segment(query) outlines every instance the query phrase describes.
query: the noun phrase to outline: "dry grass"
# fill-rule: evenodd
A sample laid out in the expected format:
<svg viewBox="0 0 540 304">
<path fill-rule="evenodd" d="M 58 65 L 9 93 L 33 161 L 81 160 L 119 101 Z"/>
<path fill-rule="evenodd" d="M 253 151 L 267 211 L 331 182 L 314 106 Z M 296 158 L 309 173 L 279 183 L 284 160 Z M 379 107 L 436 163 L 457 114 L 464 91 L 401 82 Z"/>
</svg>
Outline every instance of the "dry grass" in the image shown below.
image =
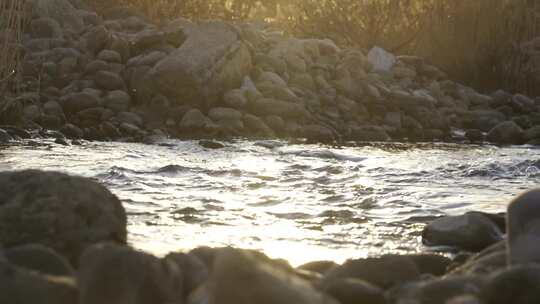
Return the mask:
<svg viewBox="0 0 540 304">
<path fill-rule="evenodd" d="M 26 12 L 25 0 L 2 0 L 0 3 L 0 94 L 4 95 L 8 89 L 15 87 L 10 85 L 16 83 L 16 78 L 20 60 L 21 50 L 19 46 L 22 36 Z"/>
</svg>

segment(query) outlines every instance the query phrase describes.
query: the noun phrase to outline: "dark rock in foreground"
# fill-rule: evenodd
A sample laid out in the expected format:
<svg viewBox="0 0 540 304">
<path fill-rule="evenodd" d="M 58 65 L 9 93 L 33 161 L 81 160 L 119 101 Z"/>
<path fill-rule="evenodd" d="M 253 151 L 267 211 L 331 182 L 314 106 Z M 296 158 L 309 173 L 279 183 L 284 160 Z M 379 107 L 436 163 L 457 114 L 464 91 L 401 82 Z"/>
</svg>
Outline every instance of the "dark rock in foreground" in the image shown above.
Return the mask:
<svg viewBox="0 0 540 304">
<path fill-rule="evenodd" d="M 0 244 L 5 247 L 11 247 L 31 243 L 39 243 L 54 249 L 75 264 L 83 250 L 90 245 L 103 241 L 109 241 L 122 244 L 126 243 L 126 216 L 125 211 L 118 198 L 103 186 L 87 178 L 71 176 L 61 173 L 30 170 L 15 172 L 0 172 L 0 234 Z"/>
</svg>

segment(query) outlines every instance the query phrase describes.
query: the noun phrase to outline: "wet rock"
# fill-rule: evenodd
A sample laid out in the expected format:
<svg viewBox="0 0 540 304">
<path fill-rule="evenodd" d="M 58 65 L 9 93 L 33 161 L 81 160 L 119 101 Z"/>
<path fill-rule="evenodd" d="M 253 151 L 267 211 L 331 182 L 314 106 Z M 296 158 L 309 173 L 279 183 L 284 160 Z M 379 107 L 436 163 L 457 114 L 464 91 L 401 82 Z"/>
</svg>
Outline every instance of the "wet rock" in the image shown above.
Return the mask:
<svg viewBox="0 0 540 304">
<path fill-rule="evenodd" d="M 540 245 L 537 241 L 540 236 L 540 189 L 536 189 L 524 193 L 515 198 L 508 206 L 507 219 L 507 226 L 508 264 L 515 265 L 540 262 Z"/>
<path fill-rule="evenodd" d="M 386 141 L 390 140 L 390 137 L 385 130 L 381 127 L 371 125 L 365 126 L 361 126 L 353 125 L 350 129 L 348 135 L 347 133 L 347 138 L 351 140 L 366 141 Z"/>
<path fill-rule="evenodd" d="M 238 120 L 242 119 L 242 113 L 239 111 L 231 108 L 217 107 L 216 108 L 212 108 L 208 113 L 208 117 L 213 120 L 215 121 L 226 120 Z"/>
<path fill-rule="evenodd" d="M 87 178 L 77 177 L 55 172 L 47 172 L 35 170 L 20 171 L 0 173 L 0 185 L 3 190 L 0 194 L 0 244 L 9 247 L 30 243 L 37 243 L 42 244 L 69 258 L 70 262 L 76 262 L 80 254 L 87 246 L 100 241 L 108 241 L 122 243 L 126 243 L 126 217 L 125 212 L 119 200 L 101 185 Z"/>
<path fill-rule="evenodd" d="M 80 291 L 79 304 L 106 304 L 127 303 L 150 304 L 183 304 L 182 273 L 176 264 L 166 259 L 162 260 L 148 254 L 136 251 L 128 247 L 106 244 L 108 245 L 96 245 L 87 249 L 81 257 L 78 275 L 78 283 Z"/>
<path fill-rule="evenodd" d="M 0 129 L 0 143 L 6 143 L 12 140 L 13 139 L 10 134 L 6 131 L 2 129 Z"/>
<path fill-rule="evenodd" d="M 65 258 L 59 255 L 51 249 L 39 244 L 28 244 L 11 248 L 4 250 L 4 255 L 11 264 L 31 270 L 39 272 L 43 274 L 58 276 L 73 276 L 74 272 L 73 268 Z"/>
<path fill-rule="evenodd" d="M 384 289 L 389 288 L 395 285 L 414 280 L 419 278 L 420 274 L 419 270 L 415 263 L 409 258 L 405 256 L 393 255 L 387 255 L 377 258 L 371 258 L 352 260 L 348 260 L 342 265 L 327 272 L 323 279 L 322 285 L 325 286 L 338 279 L 345 278 L 354 278 L 363 280 Z"/>
<path fill-rule="evenodd" d="M 204 101 L 206 107 L 212 105 L 228 90 L 239 87 L 244 76 L 249 74 L 251 67 L 251 57 L 247 48 L 240 40 L 237 32 L 233 27 L 222 22 L 214 21 L 197 24 L 191 24 L 183 27 L 187 37 L 185 42 L 176 50 L 155 65 L 150 73 L 156 85 L 164 95 L 182 98 L 186 103 L 199 104 Z"/>
<path fill-rule="evenodd" d="M 327 127 L 320 125 L 315 124 L 311 124 L 302 127 L 300 131 L 300 135 L 308 139 L 323 142 L 330 142 L 336 139 L 336 137 L 333 130 Z"/>
<path fill-rule="evenodd" d="M 205 148 L 210 149 L 221 149 L 225 147 L 225 146 L 223 143 L 215 141 L 207 140 L 200 140 L 199 143 L 199 145 Z"/>
<path fill-rule="evenodd" d="M 48 276 L 22 268 L 16 266 L 0 260 L 0 303 L 35 304 L 70 304 L 77 303 L 77 288 L 73 279 L 69 277 Z"/>
<path fill-rule="evenodd" d="M 306 281 L 296 276 L 292 270 L 280 265 L 263 255 L 248 251 L 225 248 L 217 251 L 209 281 L 201 288 L 192 293 L 187 303 L 193 304 L 200 303 L 225 304 L 231 303 L 244 304 L 262 302 L 270 304 L 286 303 L 311 304 L 337 304 L 335 300 L 317 291 Z"/>
<path fill-rule="evenodd" d="M 521 127 L 518 126 L 515 122 L 511 121 L 506 121 L 499 124 L 489 131 L 487 135 L 486 139 L 491 142 L 503 144 L 522 144 L 524 139 L 524 132 Z"/>
<path fill-rule="evenodd" d="M 361 303 L 382 304 L 386 303 L 382 289 L 362 280 L 350 278 L 344 278 L 333 281 L 326 286 L 325 285 L 324 291 L 335 298 L 342 304 L 354 304 Z"/>
<path fill-rule="evenodd" d="M 533 264 L 527 265 L 519 265 L 501 271 L 491 275 L 485 287 L 482 292 L 482 297 L 485 303 L 490 304 L 505 304 L 509 303 L 516 304 L 530 304 L 537 303 L 540 296 L 540 266 Z"/>
<path fill-rule="evenodd" d="M 76 126 L 68 123 L 69 124 L 65 124 L 60 130 L 63 134 L 69 138 L 82 138 L 84 134 L 83 130 Z"/>
<path fill-rule="evenodd" d="M 125 89 L 125 84 L 123 79 L 117 74 L 113 72 L 103 71 L 98 71 L 95 75 L 94 80 L 97 86 L 102 89 L 111 91 L 114 90 L 120 90 Z"/>
<path fill-rule="evenodd" d="M 479 256 L 474 256 L 468 260 L 465 264 L 451 271 L 452 274 L 477 275 L 487 275 L 504 268 L 507 266 L 507 254 L 504 249 L 501 251 L 497 251 L 489 253 L 484 254 Z"/>
<path fill-rule="evenodd" d="M 463 249 L 473 251 L 479 251 L 501 240 L 502 238 L 502 233 L 496 224 L 483 214 L 475 212 L 470 212 L 463 215 L 457 216 L 449 216 L 438 219 L 428 224 L 424 229 L 422 233 L 422 240 L 424 244 L 431 245 L 439 245 L 454 246 Z"/>
<path fill-rule="evenodd" d="M 55 138 L 55 143 L 58 144 L 66 146 L 69 146 L 69 143 L 63 138 L 57 138 L 56 140 Z"/>
<path fill-rule="evenodd" d="M 477 129 L 470 129 L 466 131 L 465 136 L 466 138 L 472 142 L 482 142 L 484 139 L 484 135 L 482 131 Z"/>
</svg>

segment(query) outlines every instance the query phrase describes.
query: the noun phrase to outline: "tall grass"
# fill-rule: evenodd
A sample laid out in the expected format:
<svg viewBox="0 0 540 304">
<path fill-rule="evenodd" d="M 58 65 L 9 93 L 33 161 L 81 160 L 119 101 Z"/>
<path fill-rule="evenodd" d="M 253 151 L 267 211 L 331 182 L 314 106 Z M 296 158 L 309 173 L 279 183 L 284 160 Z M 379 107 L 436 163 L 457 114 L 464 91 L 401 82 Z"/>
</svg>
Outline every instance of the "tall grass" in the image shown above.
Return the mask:
<svg viewBox="0 0 540 304">
<path fill-rule="evenodd" d="M 20 44 L 22 36 L 26 13 L 26 5 L 24 0 L 2 0 L 0 3 L 0 92 L 1 96 L 5 95 L 7 90 L 16 78 L 20 60 L 21 52 Z"/>
</svg>

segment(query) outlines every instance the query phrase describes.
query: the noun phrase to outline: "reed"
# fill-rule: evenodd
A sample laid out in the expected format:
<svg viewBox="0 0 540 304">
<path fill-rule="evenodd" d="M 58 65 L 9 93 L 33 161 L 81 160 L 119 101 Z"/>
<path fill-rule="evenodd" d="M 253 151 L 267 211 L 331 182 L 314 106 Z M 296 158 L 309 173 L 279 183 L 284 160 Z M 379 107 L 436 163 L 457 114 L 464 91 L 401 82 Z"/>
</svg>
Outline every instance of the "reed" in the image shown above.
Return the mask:
<svg viewBox="0 0 540 304">
<path fill-rule="evenodd" d="M 4 0 L 0 2 L 0 93 L 5 93 L 9 86 L 16 78 L 19 67 L 21 52 L 20 44 L 23 32 L 26 13 L 25 9 L 26 7 L 24 0 Z"/>
</svg>

